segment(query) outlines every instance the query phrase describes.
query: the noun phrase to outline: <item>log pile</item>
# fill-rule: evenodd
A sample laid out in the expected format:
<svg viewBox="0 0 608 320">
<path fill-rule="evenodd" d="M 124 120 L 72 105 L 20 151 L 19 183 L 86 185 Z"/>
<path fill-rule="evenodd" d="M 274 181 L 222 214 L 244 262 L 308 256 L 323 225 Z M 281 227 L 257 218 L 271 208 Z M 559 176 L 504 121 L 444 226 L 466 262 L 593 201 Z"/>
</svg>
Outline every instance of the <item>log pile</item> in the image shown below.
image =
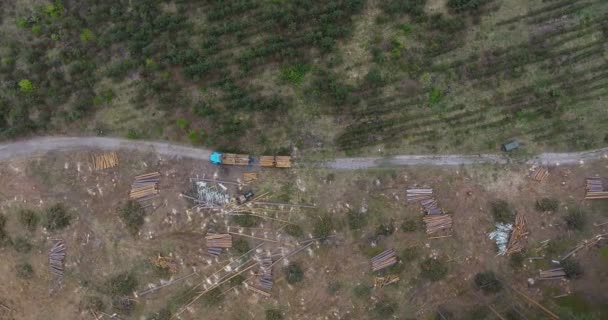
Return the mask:
<svg viewBox="0 0 608 320">
<path fill-rule="evenodd" d="M 261 275 L 259 279 L 259 281 L 260 287 L 267 291 L 271 291 L 273 286 L 272 269 L 272 258 L 270 257 L 263 257 L 259 259 L 259 260 Z"/>
<path fill-rule="evenodd" d="M 65 243 L 61 240 L 55 240 L 49 254 L 49 267 L 51 274 L 59 278 L 63 277 L 64 273 L 64 262 L 66 254 L 66 250 Z"/>
<path fill-rule="evenodd" d="M 228 234 L 222 234 L 210 233 L 205 236 L 206 244 L 208 249 L 208 253 L 213 256 L 217 256 L 221 253 L 223 249 L 232 247 L 232 235 Z"/>
<path fill-rule="evenodd" d="M 397 257 L 394 249 L 388 249 L 376 256 L 371 259 L 372 269 L 373 273 L 380 270 L 391 266 L 397 263 Z"/>
<path fill-rule="evenodd" d="M 154 172 L 134 177 L 134 181 L 131 186 L 131 190 L 129 196 L 131 200 L 137 201 L 141 203 L 147 200 L 154 198 L 159 192 L 158 187 L 160 180 L 160 172 Z"/>
<path fill-rule="evenodd" d="M 433 199 L 433 189 L 431 188 L 409 188 L 411 189 L 407 189 L 406 194 L 408 203 L 409 202 L 419 202 L 421 201 Z"/>
<path fill-rule="evenodd" d="M 554 269 L 547 270 L 545 271 L 541 270 L 539 274 L 539 280 L 550 280 L 563 279 L 566 275 L 566 273 L 563 268 L 556 268 Z"/>
<path fill-rule="evenodd" d="M 529 178 L 536 181 L 541 182 L 546 178 L 548 177 L 549 173 L 549 172 L 548 168 L 544 167 L 537 167 L 536 169 L 532 171 L 529 175 Z"/>
<path fill-rule="evenodd" d="M 381 288 L 386 286 L 397 282 L 400 280 L 399 276 L 395 275 L 389 275 L 385 277 L 375 277 L 374 282 L 374 287 L 377 288 Z"/>
<path fill-rule="evenodd" d="M 424 208 L 425 212 L 429 215 L 441 215 L 442 213 L 441 209 L 438 207 L 437 202 L 435 199 L 428 199 L 420 202 L 421 206 Z"/>
<path fill-rule="evenodd" d="M 444 230 L 451 229 L 453 222 L 451 215 L 445 214 L 438 215 L 428 215 L 422 218 L 426 226 L 426 234 L 432 234 Z"/>
<path fill-rule="evenodd" d="M 92 160 L 93 168 L 96 170 L 101 170 L 114 167 L 118 165 L 119 161 L 118 156 L 116 152 L 112 152 L 108 153 L 98 154 L 92 155 Z"/>
<path fill-rule="evenodd" d="M 606 186 L 608 186 L 606 179 L 598 177 L 588 177 L 586 181 L 586 192 L 585 199 L 591 200 L 600 199 L 608 199 L 608 190 L 606 190 Z"/>
<path fill-rule="evenodd" d="M 515 218 L 515 224 L 510 236 L 506 252 L 509 256 L 515 253 L 520 252 L 524 249 L 525 243 L 525 236 L 529 234 L 526 230 L 526 220 L 524 215 L 518 212 Z"/>
</svg>

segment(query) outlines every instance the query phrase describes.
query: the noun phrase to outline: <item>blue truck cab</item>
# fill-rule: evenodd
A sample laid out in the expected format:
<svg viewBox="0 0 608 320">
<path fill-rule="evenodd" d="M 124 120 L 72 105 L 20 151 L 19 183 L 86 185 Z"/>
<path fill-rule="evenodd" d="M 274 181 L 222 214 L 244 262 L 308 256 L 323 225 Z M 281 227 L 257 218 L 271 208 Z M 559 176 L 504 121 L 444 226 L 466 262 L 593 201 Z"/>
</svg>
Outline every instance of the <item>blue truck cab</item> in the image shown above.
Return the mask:
<svg viewBox="0 0 608 320">
<path fill-rule="evenodd" d="M 222 154 L 219 152 L 213 152 L 210 156 L 210 162 L 217 165 L 222 164 Z"/>
</svg>

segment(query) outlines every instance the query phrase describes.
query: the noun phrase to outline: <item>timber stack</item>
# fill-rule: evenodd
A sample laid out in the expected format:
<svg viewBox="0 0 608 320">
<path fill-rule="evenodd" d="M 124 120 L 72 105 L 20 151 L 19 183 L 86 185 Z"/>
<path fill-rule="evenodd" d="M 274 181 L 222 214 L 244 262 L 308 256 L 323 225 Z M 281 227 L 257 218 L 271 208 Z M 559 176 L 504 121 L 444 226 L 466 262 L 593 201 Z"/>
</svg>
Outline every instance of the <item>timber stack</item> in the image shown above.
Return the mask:
<svg viewBox="0 0 608 320">
<path fill-rule="evenodd" d="M 142 203 L 153 198 L 158 194 L 159 190 L 158 186 L 160 181 L 160 174 L 161 173 L 157 172 L 150 173 L 141 175 L 135 177 L 134 181 L 131 186 L 130 199 L 138 202 Z"/>
<path fill-rule="evenodd" d="M 98 154 L 92 155 L 92 160 L 93 166 L 95 170 L 102 170 L 110 168 L 117 166 L 119 162 L 117 153 L 115 152 L 112 152 L 108 153 Z"/>
<path fill-rule="evenodd" d="M 562 279 L 566 277 L 566 273 L 563 268 L 556 268 L 548 270 L 544 271 L 542 269 L 539 273 L 539 280 L 557 280 Z"/>
<path fill-rule="evenodd" d="M 433 189 L 431 188 L 409 188 L 411 189 L 407 189 L 407 201 L 410 202 L 419 202 L 421 201 L 433 199 Z"/>
<path fill-rule="evenodd" d="M 529 178 L 536 181 L 541 182 L 549 175 L 549 171 L 548 168 L 544 167 L 538 167 L 532 171 L 529 175 Z"/>
<path fill-rule="evenodd" d="M 585 199 L 589 200 L 604 199 L 608 199 L 608 191 L 606 188 L 608 184 L 605 178 L 595 177 L 588 177 L 586 180 L 586 192 Z"/>
<path fill-rule="evenodd" d="M 524 215 L 520 213 L 517 213 L 515 219 L 515 224 L 510 236 L 506 252 L 509 256 L 515 253 L 521 252 L 524 248 L 525 244 L 525 237 L 529 234 L 526 230 L 526 220 Z"/>
<path fill-rule="evenodd" d="M 442 214 L 438 215 L 428 215 L 422 218 L 426 226 L 426 234 L 432 234 L 444 230 L 451 229 L 453 221 L 450 215 L 446 214 Z"/>
<path fill-rule="evenodd" d="M 59 278 L 63 277 L 64 273 L 64 262 L 66 255 L 66 250 L 65 243 L 61 240 L 54 240 L 53 245 L 50 251 L 49 256 L 49 266 L 51 274 Z"/>
<path fill-rule="evenodd" d="M 388 249 L 376 256 L 371 259 L 372 269 L 373 273 L 380 270 L 391 266 L 397 263 L 397 257 L 394 249 Z"/>
<path fill-rule="evenodd" d="M 259 259 L 261 275 L 259 279 L 259 283 L 261 287 L 266 291 L 271 291 L 273 286 L 272 269 L 273 262 L 271 257 L 263 257 Z"/>
<path fill-rule="evenodd" d="M 221 253 L 223 249 L 230 248 L 232 247 L 232 236 L 229 234 L 221 234 L 211 233 L 206 235 L 205 240 L 206 238 L 206 245 L 208 249 L 208 253 L 213 256 L 217 256 Z"/>
</svg>

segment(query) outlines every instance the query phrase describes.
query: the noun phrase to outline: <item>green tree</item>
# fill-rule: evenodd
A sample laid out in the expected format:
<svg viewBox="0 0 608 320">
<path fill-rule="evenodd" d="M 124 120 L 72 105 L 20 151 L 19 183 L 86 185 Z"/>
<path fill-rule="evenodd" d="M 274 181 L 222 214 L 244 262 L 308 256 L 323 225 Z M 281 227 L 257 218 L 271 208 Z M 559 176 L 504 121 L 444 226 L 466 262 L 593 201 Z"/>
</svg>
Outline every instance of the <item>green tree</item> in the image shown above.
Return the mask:
<svg viewBox="0 0 608 320">
<path fill-rule="evenodd" d="M 21 79 L 18 84 L 21 92 L 26 93 L 30 93 L 34 91 L 34 87 L 33 83 L 30 80 L 26 79 Z"/>
<path fill-rule="evenodd" d="M 502 284 L 497 278 L 493 271 L 487 271 L 485 272 L 477 273 L 474 280 L 476 285 L 486 293 L 494 293 L 498 292 L 502 290 Z"/>
<path fill-rule="evenodd" d="M 95 35 L 93 31 L 91 29 L 87 28 L 86 28 L 82 30 L 80 34 L 80 40 L 83 42 L 89 42 L 95 39 Z"/>
</svg>

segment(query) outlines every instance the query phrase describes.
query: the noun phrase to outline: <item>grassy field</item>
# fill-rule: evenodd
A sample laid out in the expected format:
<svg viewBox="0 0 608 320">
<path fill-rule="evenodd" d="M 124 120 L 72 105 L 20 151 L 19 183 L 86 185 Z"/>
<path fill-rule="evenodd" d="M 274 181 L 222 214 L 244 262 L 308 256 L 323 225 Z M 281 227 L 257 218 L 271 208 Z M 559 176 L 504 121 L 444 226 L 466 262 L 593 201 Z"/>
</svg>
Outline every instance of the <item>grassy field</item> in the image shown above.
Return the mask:
<svg viewBox="0 0 608 320">
<path fill-rule="evenodd" d="M 606 48 L 608 4 L 603 0 L 555 1 L 492 0 L 407 1 L 343 0 L 327 2 L 303 1 L 168 1 L 20 1 L 2 3 L 0 57 L 0 135 L 9 138 L 45 133 L 107 135 L 173 140 L 228 150 L 276 152 L 296 147 L 310 155 L 478 152 L 497 151 L 502 141 L 518 138 L 530 151 L 587 149 L 607 145 L 608 133 L 601 125 L 608 117 L 605 106 L 607 53 Z"/>
</svg>

